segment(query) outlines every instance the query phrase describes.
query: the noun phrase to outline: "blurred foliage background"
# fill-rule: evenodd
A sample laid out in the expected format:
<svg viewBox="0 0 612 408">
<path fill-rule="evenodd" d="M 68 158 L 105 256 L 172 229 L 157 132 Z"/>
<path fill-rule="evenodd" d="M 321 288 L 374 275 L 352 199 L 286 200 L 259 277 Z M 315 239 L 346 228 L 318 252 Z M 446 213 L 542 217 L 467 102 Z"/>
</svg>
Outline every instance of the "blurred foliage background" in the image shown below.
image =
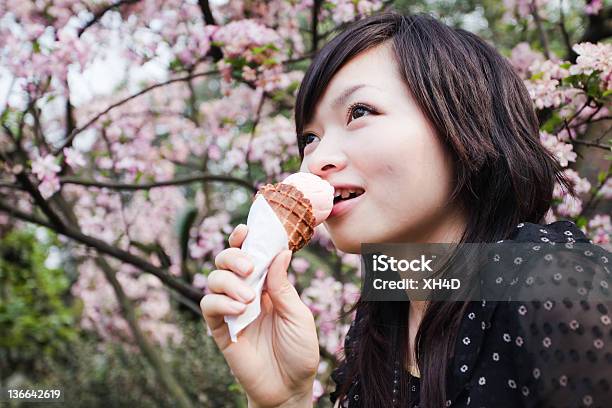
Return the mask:
<svg viewBox="0 0 612 408">
<path fill-rule="evenodd" d="M 16 217 L 5 207 L 0 226 L 0 386 L 23 389 L 64 388 L 67 406 L 84 407 L 170 407 L 175 405 L 214 407 L 246 407 L 246 399 L 207 331 L 197 309 L 178 292 L 165 291 L 167 298 L 144 298 L 160 291 L 160 284 L 139 281 L 141 272 L 126 271 L 124 280 L 114 277 L 122 262 L 98 254 L 61 238 L 61 231 Z M 518 0 L 402 0 L 382 2 L 382 7 L 407 13 L 428 12 L 453 26 L 475 32 L 492 43 L 507 57 L 520 42 L 545 56 L 575 62 L 577 55 L 571 45 L 587 41 L 608 43 L 612 34 L 612 7 L 608 1 L 556 0 L 544 1 L 537 11 L 520 16 Z M 215 219 L 209 186 L 203 182 L 202 194 L 188 187 L 183 195 L 196 203 L 182 205 L 180 213 L 172 222 L 176 250 L 169 256 L 164 234 L 156 232 L 148 242 L 130 241 L 129 250 L 161 269 L 179 264 L 171 275 L 197 289 L 186 294 L 203 294 L 206 274 L 212 270 L 213 251 L 202 240 L 215 238 L 211 248 L 224 247 L 229 231 L 226 227 L 245 221 L 249 206 L 248 195 L 237 196 L 229 218 Z M 292 264 L 291 274 L 300 293 L 320 309 L 332 310 L 331 316 L 347 309 L 349 284 L 357 284 L 355 259 L 335 251 L 328 240 L 322 239 L 300 254 L 300 259 Z M 294 71 L 305 71 L 313 53 L 350 21 L 337 22 L 330 16 L 313 25 L 314 10 L 334 10 L 338 1 L 308 1 L 183 2 L 199 9 L 207 23 L 211 7 L 216 17 L 228 13 L 227 21 L 257 17 L 257 11 L 264 2 L 274 11 L 273 3 L 305 4 L 295 19 L 306 49 L 289 64 Z M 84 2 L 83 26 L 101 13 L 122 15 L 126 24 L 138 24 L 138 14 L 169 6 L 163 1 Z M 329 375 L 338 357 L 334 353 L 342 341 L 350 319 L 322 340 L 322 363 L 315 393 L 317 407 L 330 407 L 327 395 L 334 387 Z M 581 150 L 572 168 L 591 180 L 594 188 L 603 189 L 609 178 L 609 149 Z M 189 82 L 192 91 L 184 95 L 185 106 L 180 115 L 199 128 L 205 119 L 198 115 L 198 103 L 223 97 L 218 87 Z M 299 169 L 299 159 L 294 155 L 281 162 L 277 174 L 266 167 L 265 159 L 248 167 L 248 184 L 253 185 Z M 293 99 L 299 79 L 280 89 L 272 89 L 267 96 L 275 105 L 268 115 L 290 118 Z M 93 262 L 86 272 L 110 281 L 106 295 L 114 301 L 93 307 L 88 288 L 97 277 L 83 283 L 78 279 L 88 261 Z M 610 202 L 596 190 L 586 205 L 589 209 L 572 217 L 584 228 L 595 214 L 610 214 Z M 203 59 L 211 56 L 216 64 L 220 59 L 213 49 L 190 65 L 178 56 L 167 67 L 174 74 L 192 74 Z M 234 126 L 247 135 L 258 126 L 259 116 L 245 120 L 225 118 L 221 126 Z M 4 109 L 1 122 L 9 134 L 27 113 L 19 113 L 17 109 Z M 64 125 L 70 130 L 92 114 L 77 116 L 68 98 Z M 50 20 L 64 6 L 62 2 L 50 0 L 37 5 Z M 543 126 L 560 120 L 552 108 L 537 110 Z M 19 2 L 0 1 L 0 12 L 8 14 L 20 7 Z M 109 319 L 83 324 L 85 315 L 108 313 Z M 154 142 L 160 150 L 171 131 L 157 130 L 160 138 Z M 599 135 L 608 123 L 604 119 L 586 133 Z M 151 340 L 161 329 L 177 341 Z M 216 235 L 192 234 L 195 228 L 208 229 L 222 231 Z M 45 198 L 57 209 L 65 205 L 57 195 Z M 95 174 L 121 179 L 111 168 Z M 163 197 L 146 189 L 146 199 L 162 201 Z M 110 242 L 120 248 L 125 236 L 112 236 Z M 120 196 L 123 205 L 131 200 L 127 187 Z M 0 197 L 15 198 L 18 193 L 8 188 Z M 343 298 L 341 306 L 328 304 L 330 297 Z M 586 11 L 585 7 L 602 3 L 596 14 Z M 145 294 L 132 286 L 136 280 L 146 286 Z M 163 325 L 149 326 L 158 312 Z M 147 181 L 144 170 L 131 181 Z M 245 3 L 237 15 L 232 9 L 238 3 Z M 188 175 L 184 162 L 177 175 Z M 167 311 L 153 309 L 162 304 L 170 305 Z M 228 155 L 216 158 L 222 163 L 230 160 Z M 220 197 L 230 197 L 230 190 L 223 190 Z M 49 216 L 36 196 L 34 202 Z M 14 401 L 7 406 L 29 406 Z M 27 184 L 15 170 L 17 181 Z M 170 195 L 165 198 L 174 202 L 180 199 Z M 222 166 L 217 166 L 216 171 L 224 174 Z M 601 91 L 596 98 L 605 99 Z M 112 207 L 106 202 L 96 205 Z"/>
</svg>

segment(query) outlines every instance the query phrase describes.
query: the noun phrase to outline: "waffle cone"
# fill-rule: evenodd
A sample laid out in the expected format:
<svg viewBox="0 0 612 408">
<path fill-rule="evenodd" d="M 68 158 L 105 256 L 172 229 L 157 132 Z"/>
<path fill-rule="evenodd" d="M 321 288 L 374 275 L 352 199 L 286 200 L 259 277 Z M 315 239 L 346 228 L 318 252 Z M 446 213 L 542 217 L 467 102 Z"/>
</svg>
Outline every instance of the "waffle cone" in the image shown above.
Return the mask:
<svg viewBox="0 0 612 408">
<path fill-rule="evenodd" d="M 288 247 L 294 252 L 296 252 L 308 243 L 314 234 L 315 218 L 310 201 L 295 187 L 289 184 L 277 183 L 264 185 L 259 188 L 259 194 L 262 194 L 277 216 L 282 223 L 286 231 L 288 238 Z"/>
</svg>

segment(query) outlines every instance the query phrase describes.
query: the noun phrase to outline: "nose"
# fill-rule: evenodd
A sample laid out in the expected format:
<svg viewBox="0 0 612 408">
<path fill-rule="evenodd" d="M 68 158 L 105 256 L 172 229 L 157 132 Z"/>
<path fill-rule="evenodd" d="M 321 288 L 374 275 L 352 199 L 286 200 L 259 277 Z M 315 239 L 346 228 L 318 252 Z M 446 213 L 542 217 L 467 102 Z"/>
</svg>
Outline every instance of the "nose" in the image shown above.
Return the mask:
<svg viewBox="0 0 612 408">
<path fill-rule="evenodd" d="M 329 136 L 318 143 L 315 150 L 304 159 L 308 161 L 307 166 L 310 172 L 324 179 L 330 174 L 341 170 L 347 166 L 347 158 L 343 151 L 336 146 L 332 146 L 336 144 L 332 143 Z"/>
</svg>

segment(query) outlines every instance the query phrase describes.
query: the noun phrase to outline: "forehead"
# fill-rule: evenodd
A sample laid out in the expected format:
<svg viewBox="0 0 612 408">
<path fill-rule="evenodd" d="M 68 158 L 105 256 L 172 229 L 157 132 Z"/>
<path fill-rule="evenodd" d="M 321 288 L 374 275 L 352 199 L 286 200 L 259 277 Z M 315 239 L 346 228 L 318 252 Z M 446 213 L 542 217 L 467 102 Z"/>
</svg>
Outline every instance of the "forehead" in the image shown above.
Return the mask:
<svg viewBox="0 0 612 408">
<path fill-rule="evenodd" d="M 360 90 L 366 91 L 377 90 L 387 92 L 394 91 L 401 91 L 403 82 L 399 74 L 395 56 L 390 43 L 385 43 L 362 52 L 346 63 L 332 78 L 319 103 L 331 107 L 333 103 L 342 92 L 358 85 L 367 85 Z"/>
</svg>

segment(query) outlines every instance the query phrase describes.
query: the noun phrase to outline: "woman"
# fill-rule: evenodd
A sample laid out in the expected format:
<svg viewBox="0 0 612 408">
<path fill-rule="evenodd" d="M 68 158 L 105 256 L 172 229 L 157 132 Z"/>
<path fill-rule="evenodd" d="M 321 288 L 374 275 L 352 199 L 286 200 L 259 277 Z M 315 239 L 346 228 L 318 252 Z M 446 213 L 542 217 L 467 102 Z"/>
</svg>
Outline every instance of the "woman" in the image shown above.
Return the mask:
<svg viewBox="0 0 612 408">
<path fill-rule="evenodd" d="M 572 191 L 555 161 L 539 142 L 537 120 L 525 87 L 506 60 L 476 35 L 449 27 L 427 15 L 404 16 L 390 12 L 360 20 L 333 39 L 317 54 L 305 75 L 298 94 L 295 113 L 299 149 L 302 160 L 301 171 L 311 172 L 330 182 L 340 192 L 347 190 L 364 191 L 359 197 L 337 203 L 325 226 L 338 250 L 359 254 L 361 242 L 457 243 L 511 241 L 522 242 L 537 241 L 589 243 L 572 222 L 557 222 L 544 227 L 539 225 L 550 206 L 555 181 Z M 590 312 L 558 302 L 543 315 L 537 305 L 512 302 L 360 302 L 352 309 L 358 312 L 345 341 L 345 358 L 332 374 L 337 386 L 330 399 L 338 406 L 389 407 L 485 407 L 551 406 L 579 402 L 587 406 L 603 405 L 602 396 L 609 394 L 610 338 L 605 336 L 607 309 L 604 303 L 594 305 Z M 319 358 L 314 318 L 286 277 L 291 251 L 279 253 L 269 269 L 261 316 L 240 334 L 239 343 L 231 343 L 222 315 L 241 313 L 254 295 L 239 277 L 248 274 L 252 266 L 239 248 L 248 231 L 241 225 L 230 235 L 230 247 L 216 257 L 218 269 L 209 275 L 210 294 L 202 298 L 202 313 L 230 367 L 248 396 L 250 407 L 311 407 L 312 386 Z M 565 321 L 569 316 L 588 320 L 594 333 L 583 334 L 565 350 L 557 341 L 566 332 Z M 596 361 L 590 368 L 587 383 L 562 371 L 588 351 Z M 554 363 L 540 349 L 542 335 L 553 343 L 567 364 Z M 550 382 L 571 376 L 567 392 Z M 550 319 L 549 328 L 542 329 L 543 319 Z"/>
</svg>

